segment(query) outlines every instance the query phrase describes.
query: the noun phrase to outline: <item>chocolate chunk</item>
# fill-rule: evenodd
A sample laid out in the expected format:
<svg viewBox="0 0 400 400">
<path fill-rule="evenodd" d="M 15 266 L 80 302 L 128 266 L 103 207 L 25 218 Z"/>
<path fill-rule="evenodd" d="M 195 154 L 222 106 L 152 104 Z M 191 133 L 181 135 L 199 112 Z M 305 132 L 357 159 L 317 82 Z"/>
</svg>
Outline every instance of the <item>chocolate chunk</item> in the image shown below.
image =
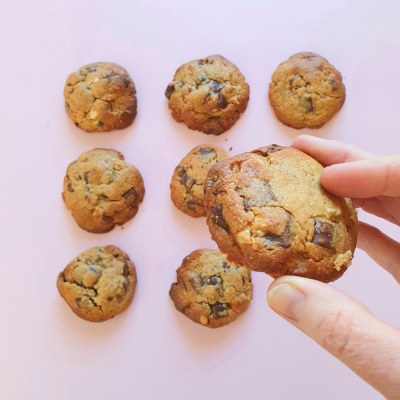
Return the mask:
<svg viewBox="0 0 400 400">
<path fill-rule="evenodd" d="M 270 234 L 265 235 L 264 238 L 267 244 L 275 244 L 279 245 L 284 248 L 286 248 L 290 247 L 291 243 L 290 230 L 290 219 L 289 217 L 286 225 L 285 230 L 281 236 L 278 236 Z"/>
<path fill-rule="evenodd" d="M 91 73 L 96 71 L 97 70 L 96 67 L 92 66 L 93 67 L 87 67 L 86 70 L 88 73 Z"/>
<path fill-rule="evenodd" d="M 203 286 L 205 285 L 205 281 L 204 280 L 200 275 L 196 275 L 192 279 L 191 278 L 189 282 L 191 286 L 195 291 L 198 286 Z"/>
<path fill-rule="evenodd" d="M 90 183 L 88 181 L 88 179 L 89 171 L 85 171 L 83 175 L 83 178 L 86 184 Z"/>
<path fill-rule="evenodd" d="M 226 269 L 230 267 L 229 266 L 228 263 L 224 261 L 222 264 L 222 268 Z"/>
<path fill-rule="evenodd" d="M 207 93 L 203 100 L 203 105 L 206 104 L 211 97 L 211 93 Z"/>
<path fill-rule="evenodd" d="M 214 285 L 214 286 L 219 284 L 220 280 L 221 279 L 216 276 L 211 276 L 209 279 L 209 283 L 210 285 Z"/>
<path fill-rule="evenodd" d="M 102 215 L 102 220 L 106 223 L 112 223 L 113 221 L 112 217 L 106 215 Z"/>
<path fill-rule="evenodd" d="M 125 87 L 128 88 L 130 86 L 131 82 L 130 78 L 128 76 L 124 76 L 122 77 Z"/>
<path fill-rule="evenodd" d="M 169 100 L 172 94 L 175 90 L 174 83 L 173 85 L 172 83 L 168 85 L 165 91 L 165 95 Z"/>
<path fill-rule="evenodd" d="M 214 224 L 216 224 L 226 231 L 229 231 L 229 227 L 224 218 L 222 214 L 223 208 L 221 204 L 219 204 L 211 210 L 211 219 Z"/>
<path fill-rule="evenodd" d="M 74 192 L 74 188 L 73 188 L 71 183 L 70 182 L 67 186 L 67 190 L 70 192 Z"/>
<path fill-rule="evenodd" d="M 186 172 L 186 170 L 182 176 L 180 176 L 179 182 L 187 188 L 189 189 L 194 185 L 195 181 L 195 179 L 194 179 L 187 174 Z"/>
<path fill-rule="evenodd" d="M 126 277 L 130 275 L 130 273 L 129 268 L 127 263 L 125 262 L 124 264 L 123 275 Z"/>
<path fill-rule="evenodd" d="M 218 81 L 211 80 L 210 82 L 210 86 L 211 90 L 215 93 L 219 93 L 222 89 L 224 87 L 217 82 Z"/>
<path fill-rule="evenodd" d="M 114 71 L 111 72 L 106 75 L 106 78 L 109 80 L 111 80 L 111 78 L 118 75 L 118 73 Z"/>
<path fill-rule="evenodd" d="M 199 149 L 199 153 L 202 155 L 206 155 L 215 154 L 214 150 L 211 149 L 206 147 L 203 147 Z"/>
<path fill-rule="evenodd" d="M 186 174 L 186 169 L 182 166 L 178 166 L 177 169 L 177 173 L 179 177 L 181 177 Z"/>
<path fill-rule="evenodd" d="M 195 210 L 195 204 L 196 204 L 193 200 L 190 200 L 186 201 L 186 203 L 187 207 L 191 210 Z"/>
<path fill-rule="evenodd" d="M 223 303 L 216 303 L 215 305 L 211 305 L 211 308 L 214 318 L 221 318 L 227 316 L 227 305 Z"/>
<path fill-rule="evenodd" d="M 335 79 L 331 78 L 328 81 L 331 86 L 332 91 L 336 91 L 338 89 L 338 85 Z"/>
<path fill-rule="evenodd" d="M 285 148 L 285 147 L 275 144 L 271 144 L 273 145 L 263 147 L 255 150 L 250 153 L 252 153 L 260 155 L 264 157 L 266 157 Z"/>
<path fill-rule="evenodd" d="M 135 198 L 136 198 L 137 194 L 134 188 L 132 188 L 130 189 L 121 196 L 126 199 L 127 199 L 132 196 Z"/>
<path fill-rule="evenodd" d="M 314 111 L 313 102 L 311 97 L 305 97 L 307 98 L 302 98 L 300 101 L 300 105 L 304 108 L 305 108 L 307 113 L 313 112 Z"/>
<path fill-rule="evenodd" d="M 219 92 L 217 99 L 217 104 L 219 109 L 224 109 L 226 108 L 228 104 L 226 99 L 225 96 L 220 93 Z"/>
<path fill-rule="evenodd" d="M 197 64 L 201 66 L 203 65 L 203 61 L 204 60 L 200 59 L 198 61 L 197 59 Z"/>
<path fill-rule="evenodd" d="M 323 247 L 330 249 L 332 249 L 333 229 L 333 228 L 332 224 L 316 219 L 315 218 L 314 225 L 314 233 L 313 237 L 312 242 Z"/>
</svg>

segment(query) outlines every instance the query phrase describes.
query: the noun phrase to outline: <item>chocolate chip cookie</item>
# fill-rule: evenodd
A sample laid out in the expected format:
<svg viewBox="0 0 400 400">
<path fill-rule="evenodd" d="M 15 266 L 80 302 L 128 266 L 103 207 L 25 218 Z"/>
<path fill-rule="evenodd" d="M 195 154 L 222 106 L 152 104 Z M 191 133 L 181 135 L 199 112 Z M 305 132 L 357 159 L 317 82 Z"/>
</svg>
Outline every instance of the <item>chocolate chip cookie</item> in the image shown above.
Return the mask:
<svg viewBox="0 0 400 400">
<path fill-rule="evenodd" d="M 165 94 L 168 99 L 168 104 L 174 119 L 178 122 L 184 122 L 190 129 L 200 131 L 206 134 L 220 135 L 232 127 L 246 109 L 249 98 L 249 87 L 244 77 L 236 66 L 219 54 L 196 60 L 191 61 L 181 66 L 176 72 L 173 80 L 167 87 Z"/>
<path fill-rule="evenodd" d="M 343 84 L 341 74 L 324 58 L 315 53 L 303 52 L 294 55 L 279 65 L 273 74 L 269 89 L 269 99 L 276 116 L 283 124 L 297 129 L 308 128 L 319 128 L 333 117 L 343 105 L 345 98 L 345 88 Z"/>
<path fill-rule="evenodd" d="M 131 78 L 125 69 L 116 64 L 103 62 L 99 62 L 82 66 L 78 71 L 71 73 L 68 77 L 64 89 L 65 107 L 69 116 L 76 126 L 87 132 L 102 132 L 125 128 L 130 125 L 136 116 L 137 108 L 137 102 L 135 86 Z"/>
<path fill-rule="evenodd" d="M 248 269 L 228 261 L 223 254 L 216 250 L 200 249 L 193 252 L 183 259 L 182 265 L 177 270 L 177 282 L 172 284 L 169 293 L 175 305 L 176 309 L 195 322 L 211 328 L 217 328 L 228 324 L 240 316 L 248 307 L 252 298 L 252 289 L 251 274 Z"/>
<path fill-rule="evenodd" d="M 179 210 L 188 215 L 194 217 L 206 216 L 206 212 L 203 204 L 204 198 L 204 191 L 203 187 L 209 168 L 218 162 L 228 157 L 228 153 L 224 150 L 216 146 L 208 145 L 199 145 L 190 151 L 181 161 L 174 171 L 171 181 L 171 198 L 174 204 Z"/>
<path fill-rule="evenodd" d="M 124 156 L 117 151 L 108 149 L 94 149 L 79 156 L 77 160 L 69 165 L 64 180 L 64 188 L 62 194 L 65 204 L 80 227 L 88 232 L 97 233 L 104 233 L 113 229 L 115 225 L 122 225 L 136 214 L 144 196 L 144 184 L 140 172 L 132 165 L 124 161 Z"/>
<path fill-rule="evenodd" d="M 297 149 L 272 145 L 224 160 L 211 168 L 206 179 L 204 203 L 207 211 L 207 221 L 212 237 L 217 243 L 221 251 L 227 254 L 229 259 L 257 271 L 263 271 L 274 277 L 285 275 L 296 275 L 320 280 L 326 282 L 332 281 L 341 276 L 351 263 L 357 240 L 357 216 L 350 200 L 329 194 L 320 186 L 320 177 L 323 167 L 315 160 Z"/>
<path fill-rule="evenodd" d="M 59 292 L 75 314 L 86 320 L 94 322 L 101 322 L 111 318 L 125 310 L 132 301 L 137 281 L 135 266 L 126 253 L 114 246 L 93 247 L 82 253 L 78 257 L 74 258 L 58 276 L 57 287 Z"/>
</svg>

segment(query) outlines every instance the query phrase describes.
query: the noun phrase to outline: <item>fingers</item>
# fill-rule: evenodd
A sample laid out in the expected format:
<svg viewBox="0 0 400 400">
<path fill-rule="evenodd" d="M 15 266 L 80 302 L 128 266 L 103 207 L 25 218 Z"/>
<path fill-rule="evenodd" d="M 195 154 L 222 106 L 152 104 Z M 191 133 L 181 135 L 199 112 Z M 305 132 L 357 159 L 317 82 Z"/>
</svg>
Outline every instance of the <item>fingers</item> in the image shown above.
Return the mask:
<svg viewBox="0 0 400 400">
<path fill-rule="evenodd" d="M 356 148 L 348 144 L 337 141 L 323 139 L 312 136 L 304 135 L 298 135 L 293 142 L 293 147 L 294 147 L 308 154 L 320 162 L 324 166 L 370 158 L 372 155 L 365 151 Z"/>
<path fill-rule="evenodd" d="M 273 310 L 307 335 L 349 367 L 367 382 L 373 386 L 387 398 L 398 398 L 400 390 L 400 331 L 377 319 L 360 304 L 330 286 L 317 281 L 304 278 L 287 276 L 278 279 L 269 287 L 267 298 L 268 304 Z"/>
<path fill-rule="evenodd" d="M 369 198 L 379 196 L 386 196 L 395 197 L 400 196 L 400 156 L 395 156 L 391 157 L 378 157 L 356 161 L 333 165 L 325 168 L 321 176 L 321 183 L 327 191 L 340 196 L 359 198 Z"/>
<path fill-rule="evenodd" d="M 293 146 L 301 150 L 310 155 L 326 167 L 321 176 L 321 184 L 330 192 L 340 196 L 359 198 L 369 198 L 377 196 L 388 196 L 395 197 L 400 196 L 400 156 L 386 157 L 376 157 L 369 153 L 342 142 L 327 140 L 311 136 L 304 135 L 300 135 L 293 141 Z"/>
<path fill-rule="evenodd" d="M 365 251 L 371 258 L 385 269 L 400 283 L 400 244 L 383 233 L 378 229 L 365 223 L 361 222 L 359 224 L 357 247 Z"/>
<path fill-rule="evenodd" d="M 361 207 L 365 211 L 378 217 L 386 219 L 386 220 L 395 224 L 400 225 L 400 199 L 388 198 L 381 198 L 377 198 L 361 199 L 354 199 L 353 202 L 354 207 Z M 387 204 L 389 200 L 396 200 L 397 205 L 397 209 L 393 209 L 389 208 Z"/>
</svg>

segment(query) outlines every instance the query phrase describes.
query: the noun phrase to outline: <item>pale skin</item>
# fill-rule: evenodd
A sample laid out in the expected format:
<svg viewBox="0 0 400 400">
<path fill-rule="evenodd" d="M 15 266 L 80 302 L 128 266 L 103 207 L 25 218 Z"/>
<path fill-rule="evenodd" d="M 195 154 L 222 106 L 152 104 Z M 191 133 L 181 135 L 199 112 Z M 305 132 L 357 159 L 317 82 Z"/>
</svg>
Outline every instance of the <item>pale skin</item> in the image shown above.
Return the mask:
<svg viewBox="0 0 400 400">
<path fill-rule="evenodd" d="M 314 280 L 299 277 L 285 276 L 274 281 L 269 287 L 267 298 L 269 306 L 277 313 L 306 334 L 351 369 L 388 399 L 400 399 L 400 330 L 382 321 L 374 316 L 362 305 L 331 286 Z M 326 167 L 321 176 L 321 184 L 328 191 L 337 195 L 352 198 L 355 206 L 400 226 L 400 156 L 379 157 L 341 142 L 326 140 L 310 136 L 301 135 L 292 142 L 294 147 L 310 155 Z M 400 283 L 400 244 L 372 226 L 360 221 L 357 246 L 361 249 L 386 270 Z"/>
</svg>

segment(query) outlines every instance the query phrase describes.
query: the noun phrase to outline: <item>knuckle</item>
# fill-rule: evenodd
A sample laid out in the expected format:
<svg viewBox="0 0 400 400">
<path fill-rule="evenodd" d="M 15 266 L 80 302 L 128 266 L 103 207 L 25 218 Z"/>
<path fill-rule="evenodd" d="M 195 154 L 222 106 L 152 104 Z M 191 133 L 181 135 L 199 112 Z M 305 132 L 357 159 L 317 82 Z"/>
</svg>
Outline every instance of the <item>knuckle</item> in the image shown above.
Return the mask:
<svg viewBox="0 0 400 400">
<path fill-rule="evenodd" d="M 353 313 L 348 310 L 343 306 L 342 306 L 324 317 L 321 321 L 318 328 L 321 345 L 337 358 L 345 358 L 351 355 L 354 351 L 354 346 L 356 342 L 356 336 L 354 326 Z"/>
</svg>

